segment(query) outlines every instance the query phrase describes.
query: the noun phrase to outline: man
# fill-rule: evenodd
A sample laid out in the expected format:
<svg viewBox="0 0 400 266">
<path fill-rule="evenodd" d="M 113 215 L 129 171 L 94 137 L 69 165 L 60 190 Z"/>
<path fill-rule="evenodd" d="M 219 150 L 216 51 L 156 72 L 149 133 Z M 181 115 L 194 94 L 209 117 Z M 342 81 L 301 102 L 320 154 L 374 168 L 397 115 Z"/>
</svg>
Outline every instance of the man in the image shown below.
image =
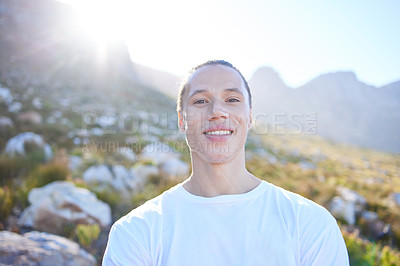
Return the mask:
<svg viewBox="0 0 400 266">
<path fill-rule="evenodd" d="M 248 132 L 251 127 L 251 94 L 247 82 L 239 71 L 226 61 L 216 60 L 199 65 L 192 70 L 182 84 L 177 107 L 180 130 L 186 134 L 187 143 L 191 151 L 192 173 L 188 179 L 135 209 L 115 223 L 110 232 L 108 245 L 103 260 L 103 265 L 200 265 L 204 266 L 217 265 L 349 265 L 346 247 L 335 219 L 322 207 L 296 194 L 287 191 L 257 178 L 246 170 L 244 148 Z"/>
</svg>

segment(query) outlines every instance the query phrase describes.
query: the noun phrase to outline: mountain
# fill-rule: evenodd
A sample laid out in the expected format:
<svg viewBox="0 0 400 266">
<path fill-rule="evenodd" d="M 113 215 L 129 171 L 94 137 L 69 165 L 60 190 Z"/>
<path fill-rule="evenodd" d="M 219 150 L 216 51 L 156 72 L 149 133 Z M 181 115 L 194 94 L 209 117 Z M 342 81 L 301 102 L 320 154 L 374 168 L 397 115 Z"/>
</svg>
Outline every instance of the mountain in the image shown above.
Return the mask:
<svg viewBox="0 0 400 266">
<path fill-rule="evenodd" d="M 135 111 L 143 109 L 158 110 L 174 110 L 174 101 L 154 88 L 150 82 L 144 82 L 144 78 L 136 74 L 125 43 L 121 41 L 110 42 L 101 47 L 94 40 L 87 37 L 72 26 L 77 17 L 75 10 L 69 5 L 51 0 L 18 0 L 12 1 L 0 0 L 0 84 L 11 88 L 16 87 L 21 90 L 35 89 L 39 96 L 55 95 L 66 98 L 76 97 L 75 102 L 95 107 L 100 110 L 121 100 L 130 104 L 130 110 Z M 121 103 L 114 105 L 121 108 Z M 90 102 L 85 100 L 89 98 L 93 98 Z"/>
<path fill-rule="evenodd" d="M 139 64 L 133 62 L 133 70 L 137 78 L 138 82 L 148 85 L 175 99 L 176 99 L 178 92 L 179 86 L 182 78 L 166 72 L 158 70 Z"/>
<path fill-rule="evenodd" d="M 259 117 L 260 122 L 269 123 L 270 128 L 274 128 L 278 126 L 291 128 L 297 134 L 316 134 L 338 142 L 349 143 L 392 152 L 400 152 L 400 96 L 400 81 L 378 88 L 368 85 L 358 80 L 355 74 L 351 72 L 340 72 L 324 74 L 297 88 L 290 88 L 284 84 L 277 73 L 270 68 L 262 68 L 257 70 L 249 81 L 254 97 L 254 112 L 255 118 Z M 307 133 L 307 125 L 315 126 L 315 129 Z M 269 133 L 277 133 L 270 129 Z M 282 129 L 278 133 L 282 134 Z"/>
</svg>

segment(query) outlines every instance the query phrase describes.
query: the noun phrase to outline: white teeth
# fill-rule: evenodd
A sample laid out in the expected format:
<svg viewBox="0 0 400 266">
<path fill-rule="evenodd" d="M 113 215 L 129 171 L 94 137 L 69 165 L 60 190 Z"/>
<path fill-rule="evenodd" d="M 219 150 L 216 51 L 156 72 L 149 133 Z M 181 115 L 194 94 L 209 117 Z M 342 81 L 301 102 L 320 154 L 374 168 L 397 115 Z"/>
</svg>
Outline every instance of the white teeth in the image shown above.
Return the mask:
<svg viewBox="0 0 400 266">
<path fill-rule="evenodd" d="M 231 131 L 227 130 L 221 130 L 217 131 L 210 131 L 206 132 L 206 135 L 227 135 L 231 134 Z"/>
</svg>

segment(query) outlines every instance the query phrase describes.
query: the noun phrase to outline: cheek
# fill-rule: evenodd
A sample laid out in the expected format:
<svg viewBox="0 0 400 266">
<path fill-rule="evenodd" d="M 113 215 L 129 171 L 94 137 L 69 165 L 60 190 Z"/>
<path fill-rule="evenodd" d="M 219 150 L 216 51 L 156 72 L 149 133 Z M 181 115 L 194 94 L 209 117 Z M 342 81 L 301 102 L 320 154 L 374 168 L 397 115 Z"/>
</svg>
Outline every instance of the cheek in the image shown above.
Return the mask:
<svg viewBox="0 0 400 266">
<path fill-rule="evenodd" d="M 202 120 L 202 115 L 200 112 L 196 113 L 195 112 L 191 112 L 186 115 L 186 119 L 185 119 L 187 126 L 187 134 L 193 134 L 198 131 L 198 129 L 202 128 L 202 124 L 203 118 Z"/>
</svg>

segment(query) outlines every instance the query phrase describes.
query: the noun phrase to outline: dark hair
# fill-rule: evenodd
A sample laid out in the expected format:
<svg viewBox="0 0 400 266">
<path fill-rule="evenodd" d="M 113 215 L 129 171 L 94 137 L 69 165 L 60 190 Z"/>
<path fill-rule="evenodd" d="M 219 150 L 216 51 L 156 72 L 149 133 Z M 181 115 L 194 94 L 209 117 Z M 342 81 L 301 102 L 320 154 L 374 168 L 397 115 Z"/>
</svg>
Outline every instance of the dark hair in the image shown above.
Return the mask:
<svg viewBox="0 0 400 266">
<path fill-rule="evenodd" d="M 235 70 L 240 76 L 243 81 L 244 84 L 249 96 L 249 103 L 250 109 L 252 106 L 251 94 L 249 86 L 246 80 L 239 70 L 230 63 L 226 61 L 222 60 L 210 60 L 208 61 L 198 65 L 191 69 L 184 79 L 183 79 L 179 89 L 178 97 L 177 102 L 177 111 L 178 111 L 182 110 L 183 106 L 182 99 L 188 85 L 188 83 L 192 75 L 200 68 L 204 66 L 213 65 L 219 65 L 226 66 Z"/>
</svg>

